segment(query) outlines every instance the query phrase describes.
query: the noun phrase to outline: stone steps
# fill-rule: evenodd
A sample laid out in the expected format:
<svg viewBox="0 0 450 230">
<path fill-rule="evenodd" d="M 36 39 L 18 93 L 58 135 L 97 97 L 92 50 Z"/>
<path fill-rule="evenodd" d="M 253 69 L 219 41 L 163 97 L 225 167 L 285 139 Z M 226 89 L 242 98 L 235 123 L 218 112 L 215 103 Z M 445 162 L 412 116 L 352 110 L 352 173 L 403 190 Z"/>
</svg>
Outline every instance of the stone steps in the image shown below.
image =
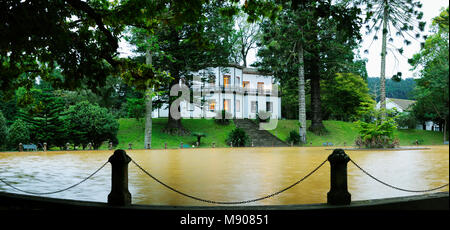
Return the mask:
<svg viewBox="0 0 450 230">
<path fill-rule="evenodd" d="M 270 147 L 274 146 L 277 147 L 284 146 L 288 146 L 288 145 L 273 135 L 269 132 L 265 130 L 259 130 L 259 125 L 252 121 L 247 119 L 235 119 L 234 122 L 236 126 L 243 129 L 249 136 L 253 142 L 253 146 L 259 147 L 261 146 L 266 147 Z"/>
</svg>

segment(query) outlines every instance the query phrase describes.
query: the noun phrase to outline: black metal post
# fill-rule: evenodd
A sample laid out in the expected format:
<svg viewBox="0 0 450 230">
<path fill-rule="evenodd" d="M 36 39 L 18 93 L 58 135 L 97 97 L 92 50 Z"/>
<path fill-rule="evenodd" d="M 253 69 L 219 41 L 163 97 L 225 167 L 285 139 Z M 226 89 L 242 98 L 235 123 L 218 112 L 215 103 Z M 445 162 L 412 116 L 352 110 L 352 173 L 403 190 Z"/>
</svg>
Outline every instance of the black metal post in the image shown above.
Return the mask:
<svg viewBox="0 0 450 230">
<path fill-rule="evenodd" d="M 327 194 L 327 203 L 331 205 L 347 205 L 351 203 L 351 195 L 347 189 L 347 164 L 350 160 L 350 159 L 343 149 L 335 149 L 332 154 L 327 158 L 330 163 L 331 169 L 331 181 L 330 190 Z"/>
<path fill-rule="evenodd" d="M 124 150 L 119 149 L 115 151 L 113 155 L 108 160 L 112 166 L 112 182 L 111 191 L 108 197 L 108 204 L 115 205 L 119 205 L 123 206 L 131 204 L 131 195 L 128 189 L 128 164 L 131 160 Z"/>
</svg>

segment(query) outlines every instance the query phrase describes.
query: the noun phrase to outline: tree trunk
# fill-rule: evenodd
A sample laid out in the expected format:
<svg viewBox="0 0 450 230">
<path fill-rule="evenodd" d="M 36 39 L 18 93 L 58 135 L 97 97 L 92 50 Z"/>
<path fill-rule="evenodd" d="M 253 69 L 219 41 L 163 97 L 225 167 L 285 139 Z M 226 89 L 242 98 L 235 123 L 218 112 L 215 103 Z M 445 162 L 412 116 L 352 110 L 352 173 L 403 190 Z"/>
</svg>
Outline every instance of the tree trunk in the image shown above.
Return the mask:
<svg viewBox="0 0 450 230">
<path fill-rule="evenodd" d="M 313 61 L 312 60 L 311 67 L 311 109 L 312 113 L 311 126 L 307 129 L 317 135 L 322 135 L 326 133 L 327 132 L 322 122 L 321 100 L 320 95 L 320 80 L 319 67 L 318 65 L 319 61 L 317 57 L 317 55 Z"/>
<path fill-rule="evenodd" d="M 247 53 L 245 52 L 245 48 L 243 45 L 241 48 L 241 53 L 243 61 L 243 66 L 246 67 L 247 67 L 247 60 L 246 62 Z"/>
<path fill-rule="evenodd" d="M 385 7 L 383 14 L 383 20 L 382 41 L 381 60 L 380 81 L 380 109 L 382 109 L 382 119 L 384 120 L 386 116 L 386 114 L 384 110 L 386 109 L 386 96 L 385 91 L 386 93 L 385 84 L 385 78 L 386 58 L 386 49 L 387 29 L 387 21 L 388 13 Z"/>
<path fill-rule="evenodd" d="M 303 47 L 301 43 L 302 42 L 299 42 L 298 53 L 298 59 L 299 63 L 298 74 L 299 102 L 299 126 L 300 142 L 304 144 L 306 143 L 306 113 L 305 92 L 305 81 L 304 64 L 304 60 Z"/>
<path fill-rule="evenodd" d="M 172 115 L 170 107 L 172 104 L 177 98 L 176 96 L 170 96 L 169 94 L 169 98 L 168 119 L 167 125 L 164 129 L 163 132 L 173 135 L 184 135 L 189 134 L 189 131 L 184 128 L 181 122 L 181 117 L 178 119 L 174 119 Z M 177 71 L 175 69 L 172 73 L 172 75 L 174 78 L 169 86 L 173 86 L 175 84 L 179 84 L 180 78 Z M 180 109 L 181 109 L 179 106 L 178 111 L 181 112 Z"/>
<path fill-rule="evenodd" d="M 151 87 L 149 86 L 148 85 L 145 94 L 145 104 L 146 109 L 145 118 L 145 127 L 144 148 L 147 149 L 151 149 L 152 128 L 152 97 L 153 91 Z M 146 64 L 148 65 L 152 65 L 152 56 L 150 52 L 150 48 L 148 47 L 147 46 L 146 53 Z"/>
<path fill-rule="evenodd" d="M 446 138 L 447 130 L 447 119 L 445 119 L 444 122 L 444 131 L 443 129 L 444 133 L 444 136 L 443 134 L 444 140 L 444 142 L 447 141 L 447 136 Z"/>
</svg>

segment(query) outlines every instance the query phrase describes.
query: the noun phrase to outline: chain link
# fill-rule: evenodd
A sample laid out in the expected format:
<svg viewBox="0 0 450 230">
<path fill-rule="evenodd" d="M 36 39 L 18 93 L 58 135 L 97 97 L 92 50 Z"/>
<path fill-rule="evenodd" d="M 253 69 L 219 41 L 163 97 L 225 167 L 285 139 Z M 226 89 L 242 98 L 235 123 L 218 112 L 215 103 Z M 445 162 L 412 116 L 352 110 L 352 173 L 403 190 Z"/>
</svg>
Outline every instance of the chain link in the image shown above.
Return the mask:
<svg viewBox="0 0 450 230">
<path fill-rule="evenodd" d="M 185 193 L 178 190 L 170 186 L 159 180 L 152 175 L 138 164 L 132 159 L 131 161 L 140 169 L 146 174 L 154 180 L 169 189 L 179 194 L 192 199 L 203 202 L 215 204 L 229 205 L 242 204 L 254 202 L 266 199 L 277 195 L 295 186 L 310 176 L 325 164 L 328 160 L 324 161 L 308 174 L 296 182 L 285 188 L 277 192 L 273 193 L 269 195 L 254 199 L 242 201 L 229 202 L 225 202 L 210 200 L 205 199 L 196 197 Z"/>
<path fill-rule="evenodd" d="M 449 185 L 448 183 L 444 185 L 435 188 L 424 190 L 412 190 L 400 188 L 389 184 L 378 179 L 369 173 L 365 170 L 361 168 L 358 164 L 351 159 L 349 160 L 358 168 L 367 175 L 373 179 L 384 185 L 389 187 L 395 189 L 402 191 L 409 192 L 420 193 L 433 191 L 441 189 Z"/>
<path fill-rule="evenodd" d="M 110 163 L 107 161 L 98 169 L 86 178 L 75 184 L 66 188 L 51 192 L 32 192 L 23 190 L 16 187 L 11 184 L 0 178 L 0 181 L 4 183 L 6 185 L 18 191 L 25 193 L 36 195 L 45 195 L 54 194 L 66 191 L 70 189 L 79 185 L 89 179 L 106 166 L 107 163 Z"/>
</svg>

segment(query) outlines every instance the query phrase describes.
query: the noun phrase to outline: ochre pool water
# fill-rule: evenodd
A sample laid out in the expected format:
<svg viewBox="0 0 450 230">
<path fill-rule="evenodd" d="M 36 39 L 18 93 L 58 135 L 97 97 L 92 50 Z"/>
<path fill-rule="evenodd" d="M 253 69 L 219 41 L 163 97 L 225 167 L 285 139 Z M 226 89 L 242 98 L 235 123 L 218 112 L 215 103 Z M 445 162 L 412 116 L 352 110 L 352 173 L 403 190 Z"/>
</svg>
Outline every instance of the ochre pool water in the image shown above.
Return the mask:
<svg viewBox="0 0 450 230">
<path fill-rule="evenodd" d="M 190 195 L 209 200 L 228 202 L 250 200 L 272 194 L 296 182 L 314 169 L 325 160 L 332 151 L 324 147 L 279 147 L 277 148 L 231 148 L 152 150 L 127 150 L 128 155 L 155 177 L 170 186 Z M 23 190 L 35 192 L 50 192 L 68 187 L 84 179 L 106 162 L 114 151 L 53 151 L 49 152 L 0 152 L 0 178 Z M 424 190 L 447 184 L 449 180 L 449 146 L 426 146 L 430 149 L 389 151 L 346 151 L 350 158 L 367 171 L 382 181 L 401 188 L 413 190 Z M 168 205 L 213 205 L 182 196 L 164 187 L 155 181 L 130 162 L 129 167 L 129 189 L 132 196 L 132 203 L 139 204 Z M 325 203 L 330 184 L 330 167 L 328 161 L 319 170 L 302 182 L 290 189 L 273 197 L 245 205 L 271 205 Z M 348 167 L 348 188 L 353 200 L 361 200 L 405 196 L 420 194 L 400 191 L 390 188 L 370 178 L 349 162 Z M 111 167 L 108 163 L 104 168 L 89 180 L 65 192 L 44 196 L 79 200 L 106 202 L 111 188 Z M 0 182 L 0 191 L 15 193 L 21 193 L 11 188 Z M 448 191 L 447 187 L 433 192 Z"/>
</svg>

